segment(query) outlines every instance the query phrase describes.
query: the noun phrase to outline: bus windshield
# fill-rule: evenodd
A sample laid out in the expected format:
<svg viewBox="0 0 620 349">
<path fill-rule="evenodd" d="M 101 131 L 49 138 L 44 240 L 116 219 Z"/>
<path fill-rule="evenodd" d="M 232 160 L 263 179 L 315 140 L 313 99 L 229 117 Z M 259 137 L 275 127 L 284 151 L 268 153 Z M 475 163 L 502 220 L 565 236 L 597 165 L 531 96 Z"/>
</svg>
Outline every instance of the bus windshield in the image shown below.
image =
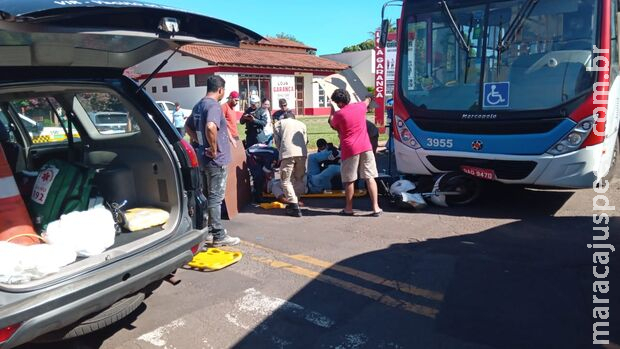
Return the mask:
<svg viewBox="0 0 620 349">
<path fill-rule="evenodd" d="M 593 72 L 588 72 L 586 68 L 591 65 L 593 46 L 597 44 L 599 14 L 596 0 L 541 0 L 537 1 L 521 0 L 483 2 L 479 1 L 456 0 L 443 2 L 420 0 L 409 0 L 403 19 L 404 30 L 401 45 L 400 90 L 405 99 L 418 108 L 432 110 L 477 111 L 498 109 L 520 111 L 550 109 L 592 90 L 595 76 Z M 465 41 L 460 38 L 457 27 Z M 514 35 L 506 35 L 510 31 Z"/>
</svg>

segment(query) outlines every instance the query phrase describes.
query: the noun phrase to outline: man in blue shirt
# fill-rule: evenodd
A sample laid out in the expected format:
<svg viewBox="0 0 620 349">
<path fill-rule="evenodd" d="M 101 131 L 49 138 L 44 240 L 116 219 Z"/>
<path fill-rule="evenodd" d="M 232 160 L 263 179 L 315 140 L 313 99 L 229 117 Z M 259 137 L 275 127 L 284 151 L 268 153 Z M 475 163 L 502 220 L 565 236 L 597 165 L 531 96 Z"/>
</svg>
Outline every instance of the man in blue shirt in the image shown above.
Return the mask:
<svg viewBox="0 0 620 349">
<path fill-rule="evenodd" d="M 222 111 L 220 104 L 225 92 L 225 80 L 220 76 L 214 75 L 207 78 L 207 95 L 198 102 L 191 112 L 196 124 L 196 137 L 199 144 L 198 152 L 204 167 L 207 188 L 208 228 L 213 237 L 212 245 L 216 247 L 230 245 L 236 245 L 240 243 L 239 238 L 228 235 L 221 222 L 221 206 L 226 192 L 227 166 L 232 158 L 228 134 L 227 123 Z"/>
<path fill-rule="evenodd" d="M 181 135 L 183 138 L 184 136 L 185 115 L 181 109 L 180 104 L 181 103 L 177 102 L 175 104 L 175 110 L 172 115 L 173 115 L 173 122 L 175 127 Z"/>
<path fill-rule="evenodd" d="M 323 138 L 317 140 L 316 144 L 318 149 L 316 153 L 310 154 L 308 155 L 307 176 L 307 184 L 309 193 L 322 193 L 326 190 L 332 190 L 332 179 L 340 175 L 339 153 L 337 149 L 332 146 L 331 149 Z M 321 163 L 330 162 L 322 169 Z"/>
</svg>

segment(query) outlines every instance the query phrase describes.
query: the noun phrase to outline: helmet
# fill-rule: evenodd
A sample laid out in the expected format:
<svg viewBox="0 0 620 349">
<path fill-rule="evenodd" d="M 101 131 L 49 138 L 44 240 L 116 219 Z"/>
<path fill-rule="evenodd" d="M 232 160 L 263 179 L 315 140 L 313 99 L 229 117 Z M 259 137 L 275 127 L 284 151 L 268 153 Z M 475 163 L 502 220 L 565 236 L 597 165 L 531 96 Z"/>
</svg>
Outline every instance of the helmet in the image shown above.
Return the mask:
<svg viewBox="0 0 620 349">
<path fill-rule="evenodd" d="M 412 190 L 416 189 L 416 187 L 414 183 L 408 180 L 401 179 L 393 183 L 390 187 L 390 194 L 394 195 L 396 196 L 409 191 Z"/>
</svg>

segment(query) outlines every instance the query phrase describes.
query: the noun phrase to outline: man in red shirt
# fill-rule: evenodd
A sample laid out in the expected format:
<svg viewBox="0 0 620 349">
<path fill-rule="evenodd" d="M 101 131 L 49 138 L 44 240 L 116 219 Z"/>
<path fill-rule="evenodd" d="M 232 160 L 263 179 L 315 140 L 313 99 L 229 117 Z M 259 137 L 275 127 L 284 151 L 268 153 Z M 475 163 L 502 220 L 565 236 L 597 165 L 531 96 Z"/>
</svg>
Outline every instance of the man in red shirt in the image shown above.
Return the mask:
<svg viewBox="0 0 620 349">
<path fill-rule="evenodd" d="M 237 114 L 235 108 L 239 102 L 239 93 L 236 91 L 232 91 L 229 95 L 226 103 L 222 105 L 222 111 L 226 120 L 228 128 L 229 138 L 232 145 L 236 148 L 239 140 L 239 137 L 237 127 Z"/>
<path fill-rule="evenodd" d="M 371 201 L 373 211 L 372 215 L 376 217 L 380 216 L 382 211 L 378 204 L 377 185 L 375 179 L 378 175 L 374 154 L 367 130 L 366 121 L 366 111 L 371 99 L 367 97 L 364 102 L 350 103 L 350 95 L 345 89 L 338 89 L 332 94 L 331 99 L 340 109 L 336 112 L 332 111 L 329 120 L 330 126 L 338 132 L 341 146 L 341 175 L 343 184 L 345 188 L 346 205 L 340 214 L 350 216 L 354 214 L 353 209 L 354 182 L 358 179 L 358 175 L 365 180 Z"/>
</svg>

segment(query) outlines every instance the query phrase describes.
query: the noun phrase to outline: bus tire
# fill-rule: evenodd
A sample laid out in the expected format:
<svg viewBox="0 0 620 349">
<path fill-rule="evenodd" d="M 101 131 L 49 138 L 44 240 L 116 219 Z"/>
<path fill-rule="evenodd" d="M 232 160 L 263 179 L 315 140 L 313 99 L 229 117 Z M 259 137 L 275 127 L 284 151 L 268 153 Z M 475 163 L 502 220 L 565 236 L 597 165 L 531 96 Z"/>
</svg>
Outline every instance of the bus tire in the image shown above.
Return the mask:
<svg viewBox="0 0 620 349">
<path fill-rule="evenodd" d="M 450 206 L 463 206 L 474 202 L 481 194 L 483 184 L 481 180 L 477 178 L 464 173 L 456 172 L 445 174 L 439 184 L 439 190 L 446 192 L 455 191 L 463 193 L 459 195 L 446 195 L 446 203 Z"/>
</svg>

